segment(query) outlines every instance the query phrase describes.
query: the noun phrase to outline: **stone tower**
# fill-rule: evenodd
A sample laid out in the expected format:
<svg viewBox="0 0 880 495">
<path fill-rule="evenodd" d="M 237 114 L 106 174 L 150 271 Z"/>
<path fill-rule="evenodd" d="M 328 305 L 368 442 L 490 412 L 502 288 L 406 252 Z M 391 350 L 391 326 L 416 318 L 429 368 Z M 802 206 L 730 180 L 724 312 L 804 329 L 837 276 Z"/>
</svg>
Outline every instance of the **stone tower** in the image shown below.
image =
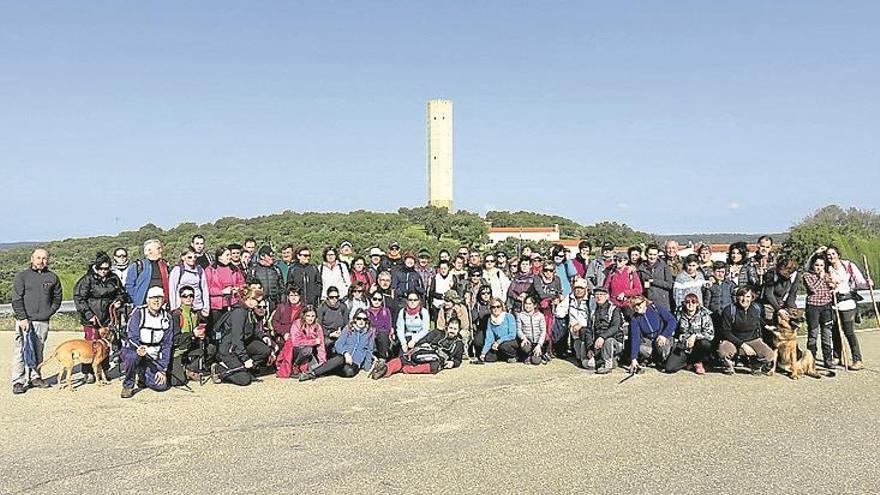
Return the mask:
<svg viewBox="0 0 880 495">
<path fill-rule="evenodd" d="M 428 100 L 427 110 L 428 136 L 427 150 L 428 154 L 428 206 L 446 207 L 450 212 L 454 212 L 453 205 L 453 105 L 450 100 L 438 99 Z"/>
</svg>

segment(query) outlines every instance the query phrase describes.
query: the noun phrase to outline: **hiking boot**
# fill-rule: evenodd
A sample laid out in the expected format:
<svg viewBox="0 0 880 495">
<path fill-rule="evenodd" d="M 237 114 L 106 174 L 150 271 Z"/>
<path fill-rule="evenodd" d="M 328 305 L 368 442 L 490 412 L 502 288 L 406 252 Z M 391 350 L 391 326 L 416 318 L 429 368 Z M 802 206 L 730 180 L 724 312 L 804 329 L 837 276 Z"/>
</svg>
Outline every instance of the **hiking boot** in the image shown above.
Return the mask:
<svg viewBox="0 0 880 495">
<path fill-rule="evenodd" d="M 50 386 L 46 381 L 39 377 L 32 380 L 31 381 L 31 387 L 34 388 L 49 388 Z"/>
<path fill-rule="evenodd" d="M 305 372 L 300 374 L 298 380 L 301 382 L 310 381 L 308 380 L 313 380 L 317 377 L 314 373 L 309 371 L 310 372 Z"/>
<path fill-rule="evenodd" d="M 13 394 L 17 394 L 16 395 L 25 393 L 26 389 L 22 383 L 17 383 L 13 384 L 13 391 L 12 389 Z"/>
<path fill-rule="evenodd" d="M 84 383 L 87 384 L 94 384 L 96 380 L 94 374 L 85 374 L 84 377 Z"/>
<path fill-rule="evenodd" d="M 505 361 L 509 364 L 513 364 L 517 362 L 517 359 L 512 357 L 513 358 L 509 358 Z"/>
<path fill-rule="evenodd" d="M 706 372 L 704 366 L 702 362 L 698 362 L 694 364 L 693 369 L 694 367 L 694 372 L 698 375 L 704 375 Z"/>
<path fill-rule="evenodd" d="M 210 368 L 211 379 L 214 384 L 221 384 L 222 380 L 219 363 L 213 363 Z"/>
<path fill-rule="evenodd" d="M 851 366 L 850 365 L 848 369 L 852 371 L 856 371 L 863 370 L 864 366 L 861 360 L 857 360 L 859 361 L 854 361 Z"/>
<path fill-rule="evenodd" d="M 129 388 L 123 387 L 121 393 L 120 397 L 123 399 L 127 399 L 133 397 L 134 393 L 134 389 L 133 388 Z"/>
<path fill-rule="evenodd" d="M 612 373 L 613 370 L 614 369 L 606 364 L 596 370 L 595 373 L 601 375 L 608 374 Z"/>
<path fill-rule="evenodd" d="M 375 380 L 375 379 L 379 379 L 384 377 L 387 371 L 387 365 L 385 359 L 377 359 L 370 373 L 370 377 Z"/>
<path fill-rule="evenodd" d="M 201 374 L 196 372 L 189 369 L 185 369 L 185 374 L 188 380 L 201 382 L 202 376 Z"/>
<path fill-rule="evenodd" d="M 721 368 L 722 373 L 728 375 L 732 375 L 735 373 L 734 362 L 730 359 L 724 359 L 723 361 L 722 370 Z"/>
<path fill-rule="evenodd" d="M 595 359 L 596 358 L 592 357 L 588 359 L 584 359 L 582 362 L 583 367 L 587 370 L 595 370 L 596 368 L 596 364 Z"/>
</svg>

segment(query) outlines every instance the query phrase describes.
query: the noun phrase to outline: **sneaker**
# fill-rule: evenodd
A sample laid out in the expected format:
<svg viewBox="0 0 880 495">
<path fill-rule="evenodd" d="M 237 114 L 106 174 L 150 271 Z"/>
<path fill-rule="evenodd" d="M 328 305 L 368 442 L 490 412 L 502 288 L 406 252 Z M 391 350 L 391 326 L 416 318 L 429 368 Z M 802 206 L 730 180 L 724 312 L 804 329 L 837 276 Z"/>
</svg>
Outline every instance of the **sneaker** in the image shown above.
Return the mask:
<svg viewBox="0 0 880 495">
<path fill-rule="evenodd" d="M 722 359 L 722 366 L 721 370 L 723 374 L 729 375 L 733 375 L 735 373 L 735 369 L 733 360 L 729 359 Z"/>
<path fill-rule="evenodd" d="M 301 382 L 312 380 L 316 378 L 315 374 L 311 372 L 300 373 L 298 380 Z"/>
<path fill-rule="evenodd" d="M 14 384 L 13 385 L 13 394 L 21 394 L 25 393 L 26 389 L 22 383 L 16 383 Z"/>
<path fill-rule="evenodd" d="M 201 374 L 191 370 L 187 369 L 185 369 L 185 374 L 188 380 L 201 382 L 202 376 Z"/>
<path fill-rule="evenodd" d="M 583 364 L 585 369 L 589 370 L 593 370 L 596 369 L 596 365 L 595 358 L 593 357 L 588 358 L 590 359 L 583 360 Z"/>
<path fill-rule="evenodd" d="M 370 377 L 375 380 L 375 379 L 379 379 L 384 377 L 387 371 L 387 365 L 385 359 L 377 359 L 370 373 Z"/>
<path fill-rule="evenodd" d="M 133 388 L 129 388 L 123 387 L 120 395 L 122 399 L 127 399 L 133 397 L 134 393 L 134 389 Z"/>
<path fill-rule="evenodd" d="M 96 380 L 94 374 L 85 374 L 84 377 L 84 383 L 87 384 L 94 384 Z"/>
<path fill-rule="evenodd" d="M 596 374 L 601 374 L 603 375 L 612 373 L 613 369 L 612 367 L 605 365 L 602 366 L 595 371 Z"/>
<path fill-rule="evenodd" d="M 507 361 L 508 364 L 513 364 L 517 362 L 517 359 L 515 358 L 508 358 Z"/>
<path fill-rule="evenodd" d="M 220 372 L 220 368 L 219 363 L 213 363 L 210 368 L 211 379 L 214 384 L 218 384 L 222 383 L 222 378 Z"/>
<path fill-rule="evenodd" d="M 859 361 L 854 361 L 851 366 L 850 365 L 848 369 L 852 371 L 856 371 L 863 370 L 864 366 L 861 360 L 857 360 Z"/>
<path fill-rule="evenodd" d="M 706 372 L 704 366 L 702 362 L 698 362 L 694 364 L 693 369 L 694 367 L 694 372 L 698 375 L 704 375 Z"/>
<path fill-rule="evenodd" d="M 50 386 L 46 381 L 41 378 L 36 378 L 32 380 L 31 381 L 31 387 L 34 388 L 49 388 Z"/>
</svg>

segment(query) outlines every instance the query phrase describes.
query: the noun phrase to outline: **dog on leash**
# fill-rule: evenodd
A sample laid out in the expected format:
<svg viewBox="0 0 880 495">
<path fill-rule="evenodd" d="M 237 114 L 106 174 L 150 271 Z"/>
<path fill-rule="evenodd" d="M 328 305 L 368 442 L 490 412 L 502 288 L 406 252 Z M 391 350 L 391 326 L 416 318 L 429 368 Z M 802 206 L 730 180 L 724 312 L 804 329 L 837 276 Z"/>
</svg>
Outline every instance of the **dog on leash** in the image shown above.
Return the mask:
<svg viewBox="0 0 880 495">
<path fill-rule="evenodd" d="M 92 364 L 95 370 L 96 382 L 99 386 L 109 383 L 104 372 L 102 365 L 109 356 L 111 344 L 112 332 L 108 327 L 99 327 L 98 332 L 100 338 L 96 340 L 76 339 L 68 340 L 57 346 L 52 355 L 37 366 L 38 370 L 49 362 L 53 360 L 59 363 L 63 369 L 58 376 L 59 389 L 65 388 L 62 384 L 62 378 L 66 375 L 67 382 L 66 387 L 73 392 L 72 379 L 73 367 L 77 364 Z"/>
<path fill-rule="evenodd" d="M 797 342 L 797 329 L 802 318 L 801 310 L 788 308 L 787 313 L 777 313 L 777 327 L 771 327 L 771 331 L 774 337 L 775 356 L 773 364 L 773 370 L 778 364 L 781 369 L 788 371 L 790 378 L 797 380 L 800 376 L 804 375 L 814 378 L 821 378 L 821 375 L 817 372 L 815 359 L 811 351 L 800 349 Z"/>
</svg>

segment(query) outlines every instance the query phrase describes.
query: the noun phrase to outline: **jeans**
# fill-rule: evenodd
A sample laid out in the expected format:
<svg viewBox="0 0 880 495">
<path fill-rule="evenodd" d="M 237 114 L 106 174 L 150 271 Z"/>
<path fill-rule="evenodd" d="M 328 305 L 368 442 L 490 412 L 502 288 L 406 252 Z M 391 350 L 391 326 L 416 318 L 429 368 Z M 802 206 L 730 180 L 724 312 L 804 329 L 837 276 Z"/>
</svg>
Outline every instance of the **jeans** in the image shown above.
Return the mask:
<svg viewBox="0 0 880 495">
<path fill-rule="evenodd" d="M 830 303 L 823 306 L 818 306 L 806 305 L 806 316 L 808 328 L 807 347 L 813 354 L 814 358 L 818 361 L 817 346 L 817 340 L 821 333 L 821 345 L 823 362 L 830 367 L 833 362 L 832 344 L 833 346 L 832 330 L 834 322 L 834 315 Z"/>
<path fill-rule="evenodd" d="M 847 340 L 851 351 L 851 358 L 853 362 L 862 360 L 859 343 L 856 335 L 854 331 L 855 323 L 855 316 L 858 309 L 850 309 L 852 310 L 839 311 L 842 324 L 843 333 Z M 834 357 L 839 359 L 842 348 L 842 342 L 836 317 L 833 321 L 833 327 L 832 336 L 834 347 Z"/>
<path fill-rule="evenodd" d="M 13 384 L 19 383 L 23 385 L 33 379 L 41 377 L 40 372 L 35 369 L 26 370 L 22 355 L 23 333 L 18 328 L 15 322 L 16 327 L 13 348 L 12 367 L 11 380 Z M 44 349 L 49 329 L 49 322 L 31 321 L 35 335 L 35 355 L 37 364 L 41 363 L 44 359 Z"/>
</svg>

